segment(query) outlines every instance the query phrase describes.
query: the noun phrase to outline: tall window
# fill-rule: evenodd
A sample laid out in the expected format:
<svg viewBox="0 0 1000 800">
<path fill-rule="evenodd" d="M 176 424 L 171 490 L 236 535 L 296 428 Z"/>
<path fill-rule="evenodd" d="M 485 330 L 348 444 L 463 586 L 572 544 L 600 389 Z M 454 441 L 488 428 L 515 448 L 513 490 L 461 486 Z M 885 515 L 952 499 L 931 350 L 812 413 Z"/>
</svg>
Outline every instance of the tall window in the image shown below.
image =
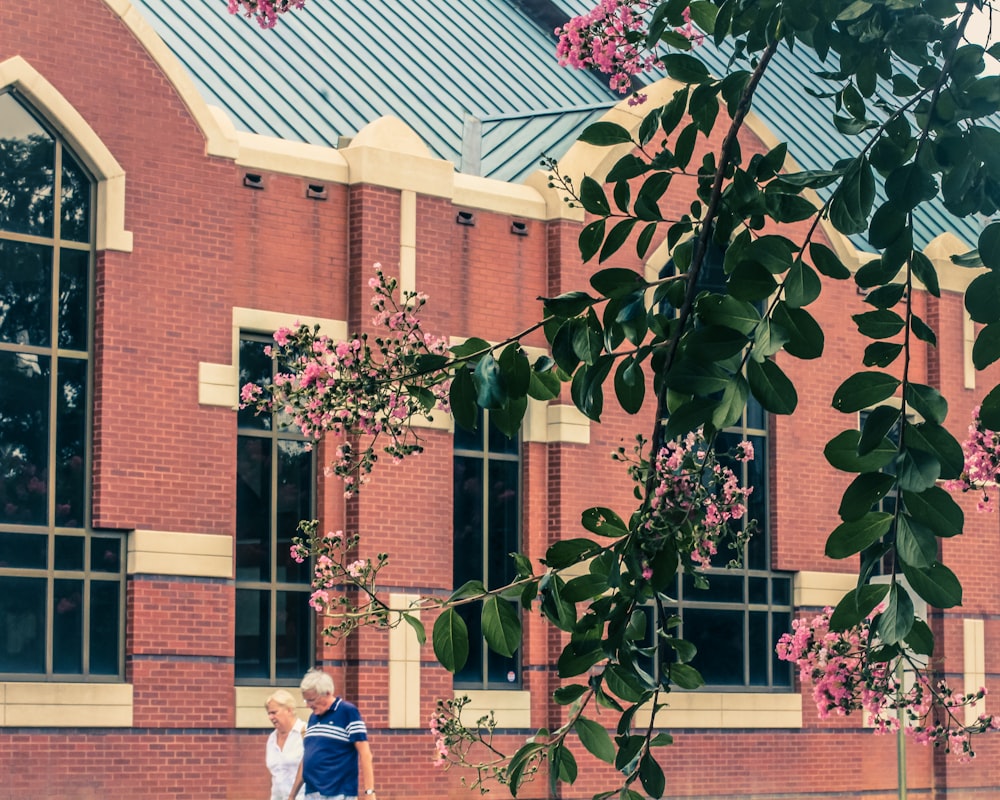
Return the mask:
<svg viewBox="0 0 1000 800">
<path fill-rule="evenodd" d="M 287 424 L 281 414 L 257 415 L 250 408 L 239 410 L 237 449 L 236 583 L 236 610 L 235 675 L 240 684 L 265 684 L 298 680 L 314 661 L 314 616 L 309 606 L 311 579 L 309 563 L 298 564 L 290 556 L 290 547 L 300 521 L 314 517 L 315 459 L 307 441 Z M 239 360 L 240 386 L 252 382 L 262 386 L 270 383 L 279 366 L 267 350 L 271 340 L 265 336 L 243 335 L 240 340 Z"/>
<path fill-rule="evenodd" d="M 753 487 L 743 525 L 754 519 L 758 527 L 744 549 L 741 568 L 725 568 L 734 553 L 722 549 L 706 573 L 709 589 L 698 589 L 688 576 L 678 574 L 671 596 L 675 601 L 666 605 L 666 612 L 681 618 L 678 635 L 696 645 L 698 653 L 692 663 L 701 673 L 708 687 L 735 689 L 791 688 L 792 684 L 791 666 L 777 659 L 774 647 L 781 634 L 791 629 L 791 576 L 771 570 L 767 499 L 767 454 L 766 414 L 758 403 L 751 398 L 740 424 L 721 433 L 716 440 L 720 461 L 735 472 L 742 485 Z M 743 440 L 749 440 L 754 448 L 755 460 L 745 463 L 724 459 L 720 456 Z M 671 651 L 660 654 L 669 658 Z"/>
<path fill-rule="evenodd" d="M 4 679 L 117 678 L 122 674 L 123 586 L 121 534 L 91 531 L 91 387 L 93 231 L 93 182 L 61 140 L 12 92 L 0 93 L 0 674 Z"/>
<path fill-rule="evenodd" d="M 792 666 L 777 659 L 775 646 L 781 634 L 791 629 L 792 607 L 792 575 L 771 570 L 768 497 L 768 454 L 767 413 L 751 395 L 739 422 L 718 435 L 715 445 L 721 462 L 736 474 L 742 486 L 754 487 L 742 525 L 756 520 L 756 530 L 743 550 L 741 568 L 726 568 L 734 553 L 721 550 L 706 573 L 709 589 L 698 589 L 691 578 L 678 573 L 666 613 L 679 616 L 682 622 L 676 634 L 696 645 L 698 652 L 691 664 L 700 671 L 708 687 L 735 690 L 786 689 L 792 686 Z M 699 288 L 713 292 L 725 292 L 724 250 L 712 243 L 699 277 Z M 755 455 L 752 461 L 743 463 L 721 457 L 743 440 L 751 441 Z M 672 259 L 664 268 L 662 275 L 673 274 L 675 267 Z M 668 658 L 672 652 L 662 648 L 659 657 Z M 661 621 L 653 620 L 648 630 L 654 631 Z M 647 612 L 652 620 L 656 613 L 651 607 Z M 670 313 L 666 303 L 663 312 Z"/>
<path fill-rule="evenodd" d="M 509 439 L 489 423 L 489 412 L 481 412 L 476 431 L 472 432 L 456 427 L 454 439 L 454 500 L 453 523 L 454 549 L 454 580 L 456 588 L 471 580 L 479 580 L 492 589 L 516 578 L 514 564 L 509 554 L 519 549 L 521 460 L 519 439 Z M 505 657 L 488 649 L 482 636 L 480 603 L 458 607 L 468 627 L 470 642 L 470 653 L 466 666 L 455 675 L 455 687 L 475 689 L 520 687 L 519 660 L 517 656 Z"/>
</svg>

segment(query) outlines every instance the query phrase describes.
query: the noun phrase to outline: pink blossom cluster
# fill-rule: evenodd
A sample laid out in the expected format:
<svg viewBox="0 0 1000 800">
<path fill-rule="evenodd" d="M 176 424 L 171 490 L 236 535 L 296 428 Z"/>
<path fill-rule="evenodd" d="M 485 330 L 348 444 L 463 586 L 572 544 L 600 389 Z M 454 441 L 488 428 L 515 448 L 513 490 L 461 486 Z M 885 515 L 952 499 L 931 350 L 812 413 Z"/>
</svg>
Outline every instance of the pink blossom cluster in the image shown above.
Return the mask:
<svg viewBox="0 0 1000 800">
<path fill-rule="evenodd" d="M 655 55 L 645 52 L 646 28 L 645 14 L 651 6 L 650 0 L 600 0 L 599 4 L 586 14 L 572 18 L 555 32 L 559 39 L 556 52 L 560 65 L 586 69 L 594 69 L 611 76 L 609 85 L 622 94 L 629 93 L 634 76 L 660 64 Z"/>
<path fill-rule="evenodd" d="M 278 19 L 278 15 L 293 9 L 300 9 L 304 7 L 305 0 L 228 0 L 228 9 L 230 14 L 242 14 L 247 17 L 255 17 L 258 23 L 262 29 L 269 29 L 274 27 Z"/>
<path fill-rule="evenodd" d="M 980 406 L 973 410 L 973 419 L 968 429 L 968 436 L 963 445 L 965 464 L 963 471 L 959 479 L 945 482 L 945 487 L 951 490 L 972 491 L 979 493 L 978 510 L 992 512 L 994 507 L 986 487 L 1000 483 L 1000 433 L 984 427 L 980 417 Z"/>
<path fill-rule="evenodd" d="M 845 631 L 830 630 L 831 608 L 827 608 L 816 617 L 793 620 L 793 632 L 782 635 L 776 647 L 778 658 L 797 665 L 800 681 L 813 683 L 813 698 L 820 716 L 827 719 L 833 711 L 842 716 L 861 710 L 867 713 L 876 733 L 889 733 L 899 729 L 901 714 L 908 721 L 904 731 L 917 742 L 939 746 L 965 761 L 975 756 L 971 742 L 974 735 L 1000 728 L 1000 717 L 983 714 L 971 725 L 967 725 L 957 717 L 965 708 L 982 700 L 986 694 L 984 687 L 973 693 L 957 694 L 943 680 L 933 684 L 925 669 L 914 669 L 906 674 L 913 682 L 901 689 L 897 675 L 901 655 L 887 662 L 873 662 L 868 657 L 871 648 L 877 645 L 872 633 L 871 621 L 878 609 L 861 624 Z"/>
<path fill-rule="evenodd" d="M 399 303 L 394 296 L 398 283 L 375 264 L 375 276 L 370 281 L 375 325 L 385 332 L 371 339 L 365 332 L 338 342 L 303 324 L 295 329 L 282 328 L 273 335 L 276 345 L 273 351 L 283 369 L 267 387 L 249 383 L 241 388 L 241 407 L 255 406 L 258 411 L 281 414 L 310 439 L 319 440 L 328 432 L 343 437 L 334 449 L 328 472 L 343 479 L 346 496 L 350 496 L 366 481 L 378 458 L 377 446 L 395 462 L 423 449 L 412 424 L 415 417 L 427 417 L 435 409 L 447 411 L 450 382 L 440 370 L 421 370 L 420 359 L 426 356 L 442 357 L 447 351 L 447 340 L 423 332 L 418 313 L 427 301 L 426 295 L 406 291 Z"/>
<path fill-rule="evenodd" d="M 376 597 L 376 584 L 378 573 L 388 562 L 388 556 L 382 552 L 373 560 L 353 557 L 361 538 L 356 534 L 349 536 L 342 530 L 332 530 L 320 533 L 317 520 L 300 522 L 300 530 L 304 536 L 294 538 L 290 550 L 290 557 L 299 564 L 313 558 L 312 593 L 308 604 L 318 613 L 328 618 L 324 633 L 335 638 L 343 637 L 355 628 L 365 624 L 388 625 L 388 610 Z"/>
<path fill-rule="evenodd" d="M 431 716 L 430 725 L 430 732 L 433 738 L 435 751 L 434 766 L 441 767 L 447 763 L 449 752 L 449 748 L 444 734 L 442 729 L 446 724 L 442 718 L 440 710 Z"/>
<path fill-rule="evenodd" d="M 655 477 L 645 528 L 649 535 L 644 542 L 644 551 L 655 550 L 661 537 L 673 537 L 695 565 L 709 567 L 720 542 L 736 533 L 737 541 L 741 537 L 730 528 L 730 523 L 742 521 L 746 513 L 746 503 L 754 487 L 740 487 L 738 478 L 730 468 L 722 465 L 701 434 L 692 432 L 682 439 L 672 441 L 663 446 L 651 462 Z M 733 456 L 737 461 L 751 461 L 754 456 L 752 443 L 745 441 L 738 445 Z"/>
</svg>

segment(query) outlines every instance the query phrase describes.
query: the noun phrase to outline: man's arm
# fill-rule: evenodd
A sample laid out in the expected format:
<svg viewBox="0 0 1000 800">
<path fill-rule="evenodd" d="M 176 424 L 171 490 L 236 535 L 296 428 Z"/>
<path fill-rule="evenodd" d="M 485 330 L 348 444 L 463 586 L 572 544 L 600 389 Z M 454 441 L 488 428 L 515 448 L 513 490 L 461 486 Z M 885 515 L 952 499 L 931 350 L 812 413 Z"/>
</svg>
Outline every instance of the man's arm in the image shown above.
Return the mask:
<svg viewBox="0 0 1000 800">
<path fill-rule="evenodd" d="M 362 792 L 366 789 L 374 789 L 375 785 L 373 769 L 373 759 L 370 747 L 368 741 L 356 741 L 355 745 L 358 753 L 360 764 L 363 785 Z"/>
</svg>

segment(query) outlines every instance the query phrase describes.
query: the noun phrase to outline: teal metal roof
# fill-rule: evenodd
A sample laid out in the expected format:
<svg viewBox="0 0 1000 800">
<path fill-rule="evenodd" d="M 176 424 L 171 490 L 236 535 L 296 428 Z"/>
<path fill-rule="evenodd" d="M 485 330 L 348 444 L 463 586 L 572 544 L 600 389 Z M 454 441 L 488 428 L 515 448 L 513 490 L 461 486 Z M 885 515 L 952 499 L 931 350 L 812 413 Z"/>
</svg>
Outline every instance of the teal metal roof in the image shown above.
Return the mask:
<svg viewBox="0 0 1000 800">
<path fill-rule="evenodd" d="M 465 118 L 470 115 L 483 122 L 481 175 L 517 182 L 535 169 L 543 152 L 558 158 L 572 142 L 581 125 L 618 100 L 593 76 L 557 66 L 553 38 L 508 2 L 485 0 L 312 0 L 301 11 L 285 14 L 274 29 L 263 32 L 253 20 L 228 14 L 226 0 L 132 0 L 134 4 L 187 69 L 208 103 L 223 107 L 239 130 L 334 147 L 341 136 L 352 137 L 369 122 L 385 115 L 398 116 L 422 138 L 434 154 L 460 166 Z"/>
<path fill-rule="evenodd" d="M 331 147 L 383 115 L 395 115 L 411 127 L 437 156 L 471 172 L 507 181 L 520 181 L 536 168 L 542 154 L 560 158 L 583 128 L 622 98 L 591 73 L 559 67 L 554 55 L 555 39 L 548 23 L 537 24 L 523 8 L 542 5 L 547 16 L 585 14 L 593 0 L 309 0 L 302 11 L 285 14 L 274 29 L 263 32 L 253 20 L 228 14 L 226 0 L 131 0 L 190 73 L 208 103 L 223 107 L 239 130 Z M 755 99 L 755 110 L 804 169 L 821 168 L 850 155 L 858 140 L 842 136 L 832 126 L 829 102 L 808 97 L 805 87 L 821 91 L 830 88 L 813 74 L 824 67 L 807 48 L 784 49 L 775 57 Z M 982 227 L 976 219 L 956 219 L 933 203 L 915 212 L 916 241 L 921 247 L 945 229 L 974 244 Z M 707 42 L 694 51 L 716 75 L 725 72 L 730 55 Z M 479 156 L 462 164 L 464 134 Z M 866 250 L 865 237 L 855 236 L 855 245 Z"/>
</svg>

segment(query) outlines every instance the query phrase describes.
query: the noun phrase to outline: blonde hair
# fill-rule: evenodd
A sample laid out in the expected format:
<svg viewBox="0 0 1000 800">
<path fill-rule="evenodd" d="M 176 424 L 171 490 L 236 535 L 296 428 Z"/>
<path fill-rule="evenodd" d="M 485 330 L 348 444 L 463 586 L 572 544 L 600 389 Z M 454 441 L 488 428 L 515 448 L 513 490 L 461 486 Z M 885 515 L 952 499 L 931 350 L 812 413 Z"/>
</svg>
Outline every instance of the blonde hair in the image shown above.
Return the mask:
<svg viewBox="0 0 1000 800">
<path fill-rule="evenodd" d="M 265 709 L 267 704 L 273 701 L 284 707 L 293 711 L 296 709 L 296 702 L 293 696 L 287 691 L 283 689 L 278 689 L 269 696 L 265 703 Z"/>
</svg>

